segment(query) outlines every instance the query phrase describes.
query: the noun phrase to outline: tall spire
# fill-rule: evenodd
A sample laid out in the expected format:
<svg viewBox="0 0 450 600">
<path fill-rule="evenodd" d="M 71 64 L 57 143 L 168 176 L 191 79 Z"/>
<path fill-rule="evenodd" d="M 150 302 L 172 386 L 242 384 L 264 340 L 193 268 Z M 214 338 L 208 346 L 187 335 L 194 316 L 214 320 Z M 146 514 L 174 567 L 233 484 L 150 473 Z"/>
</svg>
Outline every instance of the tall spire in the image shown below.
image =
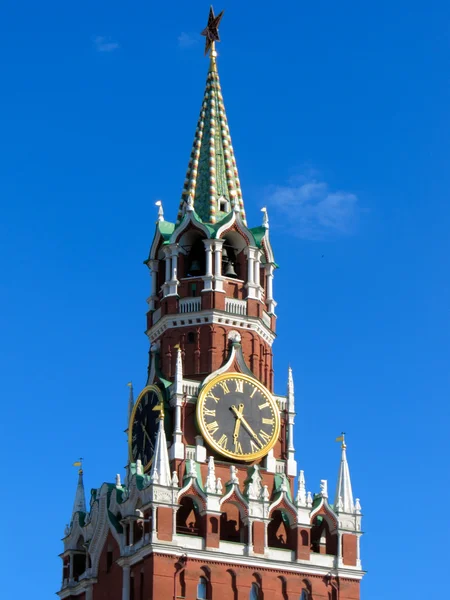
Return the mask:
<svg viewBox="0 0 450 600">
<path fill-rule="evenodd" d="M 217 28 L 222 12 L 217 19 L 211 9 L 210 16 L 215 24 L 213 38 L 208 45 L 210 22 L 203 33 L 207 38 L 207 50 L 210 50 L 210 63 L 202 106 L 198 122 L 181 199 L 177 220 L 179 222 L 183 216 L 189 197 L 198 216 L 205 222 L 214 224 L 236 207 L 245 223 L 245 214 L 241 188 L 222 95 L 216 60 L 215 41 L 219 41 Z"/>
<path fill-rule="evenodd" d="M 156 440 L 154 455 L 150 475 L 152 482 L 167 486 L 171 485 L 171 475 L 165 430 L 164 427 L 164 414 L 163 405 L 154 406 L 154 410 L 160 408 L 159 427 Z"/>
<path fill-rule="evenodd" d="M 83 470 L 80 466 L 78 473 L 78 482 L 72 512 L 72 516 L 77 512 L 81 512 L 86 513 L 86 506 L 84 485 L 83 478 Z"/>
<path fill-rule="evenodd" d="M 128 427 L 131 418 L 132 410 L 133 412 L 134 402 L 133 385 L 131 381 L 127 384 L 127 387 L 129 387 L 129 391 L 128 410 L 128 418 L 127 425 Z"/>
<path fill-rule="evenodd" d="M 335 501 L 334 505 L 338 512 L 353 513 L 354 511 L 354 506 L 352 488 L 351 484 L 349 468 L 346 455 L 346 446 L 344 434 L 342 433 L 341 458 L 336 489 Z"/>
</svg>

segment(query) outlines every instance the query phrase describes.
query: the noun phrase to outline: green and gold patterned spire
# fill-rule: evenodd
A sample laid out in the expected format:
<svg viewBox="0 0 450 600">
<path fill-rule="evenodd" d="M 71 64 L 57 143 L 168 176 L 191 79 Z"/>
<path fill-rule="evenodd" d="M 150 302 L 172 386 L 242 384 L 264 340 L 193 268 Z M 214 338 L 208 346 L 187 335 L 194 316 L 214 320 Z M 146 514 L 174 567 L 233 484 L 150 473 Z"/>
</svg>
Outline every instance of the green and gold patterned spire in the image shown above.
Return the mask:
<svg viewBox="0 0 450 600">
<path fill-rule="evenodd" d="M 215 41 L 219 41 L 217 27 L 222 13 L 216 18 L 211 8 L 208 26 L 203 33 L 207 39 L 207 48 L 210 52 L 210 62 L 205 91 L 181 199 L 177 220 L 179 222 L 184 214 L 187 203 L 192 203 L 195 211 L 203 222 L 213 224 L 219 221 L 236 207 L 245 223 L 245 214 L 241 188 L 222 95 L 216 60 Z M 212 32 L 211 27 L 215 28 Z"/>
</svg>

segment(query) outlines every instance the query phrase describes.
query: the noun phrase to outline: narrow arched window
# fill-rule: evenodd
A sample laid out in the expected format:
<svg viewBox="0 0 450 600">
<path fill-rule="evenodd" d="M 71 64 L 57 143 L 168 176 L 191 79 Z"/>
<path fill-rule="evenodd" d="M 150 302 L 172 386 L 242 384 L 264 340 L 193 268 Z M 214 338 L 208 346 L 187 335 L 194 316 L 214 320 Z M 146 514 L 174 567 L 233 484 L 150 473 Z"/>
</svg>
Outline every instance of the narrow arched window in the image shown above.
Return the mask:
<svg viewBox="0 0 450 600">
<path fill-rule="evenodd" d="M 197 588 L 197 600 L 207 600 L 207 591 L 208 583 L 206 578 L 204 577 L 200 577 Z"/>
<path fill-rule="evenodd" d="M 309 595 L 308 591 L 304 589 L 301 593 L 300 600 L 309 600 Z"/>
<path fill-rule="evenodd" d="M 249 600 L 260 600 L 260 589 L 258 584 L 256 583 L 252 583 L 252 586 L 250 591 Z"/>
</svg>

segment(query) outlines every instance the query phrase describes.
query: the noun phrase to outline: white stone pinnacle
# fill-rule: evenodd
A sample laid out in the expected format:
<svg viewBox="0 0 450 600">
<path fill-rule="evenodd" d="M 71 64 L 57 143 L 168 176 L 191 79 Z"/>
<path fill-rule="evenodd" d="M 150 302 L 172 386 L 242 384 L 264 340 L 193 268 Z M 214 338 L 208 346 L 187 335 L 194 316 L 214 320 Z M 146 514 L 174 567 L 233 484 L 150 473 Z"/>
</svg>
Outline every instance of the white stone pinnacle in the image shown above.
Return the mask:
<svg viewBox="0 0 450 600">
<path fill-rule="evenodd" d="M 342 508 L 339 508 L 340 512 L 349 513 L 354 513 L 354 506 L 352 488 L 351 484 L 349 468 L 346 455 L 346 445 L 343 441 L 341 449 L 341 460 L 339 468 L 335 498 L 335 506 L 339 505 L 339 500 L 341 497 L 341 502 Z"/>
<path fill-rule="evenodd" d="M 156 482 L 154 477 L 157 476 L 159 485 L 167 486 L 171 486 L 171 476 L 169 458 L 168 454 L 166 436 L 164 428 L 164 422 L 163 418 L 160 418 L 158 431 L 156 441 L 153 461 L 152 468 L 150 473 L 151 481 Z"/>
<path fill-rule="evenodd" d="M 304 472 L 302 469 L 299 474 L 298 481 L 298 487 L 297 498 L 296 498 L 298 506 L 306 506 L 306 488 Z"/>
<path fill-rule="evenodd" d="M 162 204 L 161 200 L 159 200 L 155 202 L 155 205 L 159 207 L 158 212 L 158 221 L 164 221 L 164 213 Z"/>
<path fill-rule="evenodd" d="M 323 498 L 328 498 L 328 489 L 327 480 L 324 479 L 320 481 L 320 492 Z"/>
<path fill-rule="evenodd" d="M 215 467 L 213 455 L 209 457 L 208 466 L 208 470 L 206 482 L 206 492 L 209 493 L 215 493 L 216 491 L 216 486 Z"/>
<path fill-rule="evenodd" d="M 182 394 L 183 392 L 182 386 L 183 378 L 182 352 L 180 347 L 178 346 L 177 351 L 174 382 L 175 390 L 175 394 Z"/>
<path fill-rule="evenodd" d="M 86 506 L 84 486 L 83 477 L 83 471 L 80 467 L 78 474 L 78 480 L 74 502 L 73 506 L 72 515 L 73 515 L 77 512 L 82 512 L 86 513 Z"/>
</svg>

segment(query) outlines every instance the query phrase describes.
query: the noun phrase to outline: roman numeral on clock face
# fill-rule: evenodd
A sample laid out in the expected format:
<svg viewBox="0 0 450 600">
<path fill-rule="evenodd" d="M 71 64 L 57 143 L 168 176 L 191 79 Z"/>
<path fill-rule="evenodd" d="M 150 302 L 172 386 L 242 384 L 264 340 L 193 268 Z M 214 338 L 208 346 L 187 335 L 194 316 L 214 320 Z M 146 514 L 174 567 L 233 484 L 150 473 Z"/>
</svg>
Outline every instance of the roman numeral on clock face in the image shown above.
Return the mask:
<svg viewBox="0 0 450 600">
<path fill-rule="evenodd" d="M 219 384 L 221 387 L 225 395 L 226 394 L 230 393 L 229 389 L 226 381 L 222 381 L 224 382 L 220 382 Z"/>
<path fill-rule="evenodd" d="M 213 400 L 217 403 L 218 403 L 220 398 L 215 396 L 214 395 L 210 390 L 206 396 L 207 400 L 208 398 Z"/>
<path fill-rule="evenodd" d="M 260 450 L 260 449 L 256 443 L 252 440 L 250 440 L 250 445 L 252 453 L 257 452 Z"/>
<path fill-rule="evenodd" d="M 270 406 L 269 402 L 266 402 L 260 405 L 258 405 L 258 407 L 261 411 L 262 410 L 265 408 Z"/>
<path fill-rule="evenodd" d="M 236 389 L 235 390 L 236 393 L 243 393 L 244 380 L 240 380 L 236 379 L 235 382 Z"/>
<path fill-rule="evenodd" d="M 206 416 L 216 416 L 216 410 L 214 409 L 209 409 L 205 407 L 203 409 L 203 415 Z"/>
<path fill-rule="evenodd" d="M 274 424 L 274 418 L 262 418 L 262 422 L 263 424 L 272 425 Z"/>
<path fill-rule="evenodd" d="M 227 436 L 224 433 L 218 441 L 217 444 L 224 449 L 226 449 L 227 444 L 228 440 Z"/>
<path fill-rule="evenodd" d="M 271 438 L 264 430 L 260 430 L 259 432 L 259 436 L 265 441 L 263 442 L 268 442 L 272 439 Z"/>
<path fill-rule="evenodd" d="M 206 424 L 206 427 L 209 432 L 213 435 L 218 431 L 219 427 L 217 421 L 216 421 Z"/>
<path fill-rule="evenodd" d="M 243 452 L 241 443 L 239 441 L 235 441 L 235 450 L 234 448 L 235 453 L 240 454 L 244 453 Z"/>
</svg>

